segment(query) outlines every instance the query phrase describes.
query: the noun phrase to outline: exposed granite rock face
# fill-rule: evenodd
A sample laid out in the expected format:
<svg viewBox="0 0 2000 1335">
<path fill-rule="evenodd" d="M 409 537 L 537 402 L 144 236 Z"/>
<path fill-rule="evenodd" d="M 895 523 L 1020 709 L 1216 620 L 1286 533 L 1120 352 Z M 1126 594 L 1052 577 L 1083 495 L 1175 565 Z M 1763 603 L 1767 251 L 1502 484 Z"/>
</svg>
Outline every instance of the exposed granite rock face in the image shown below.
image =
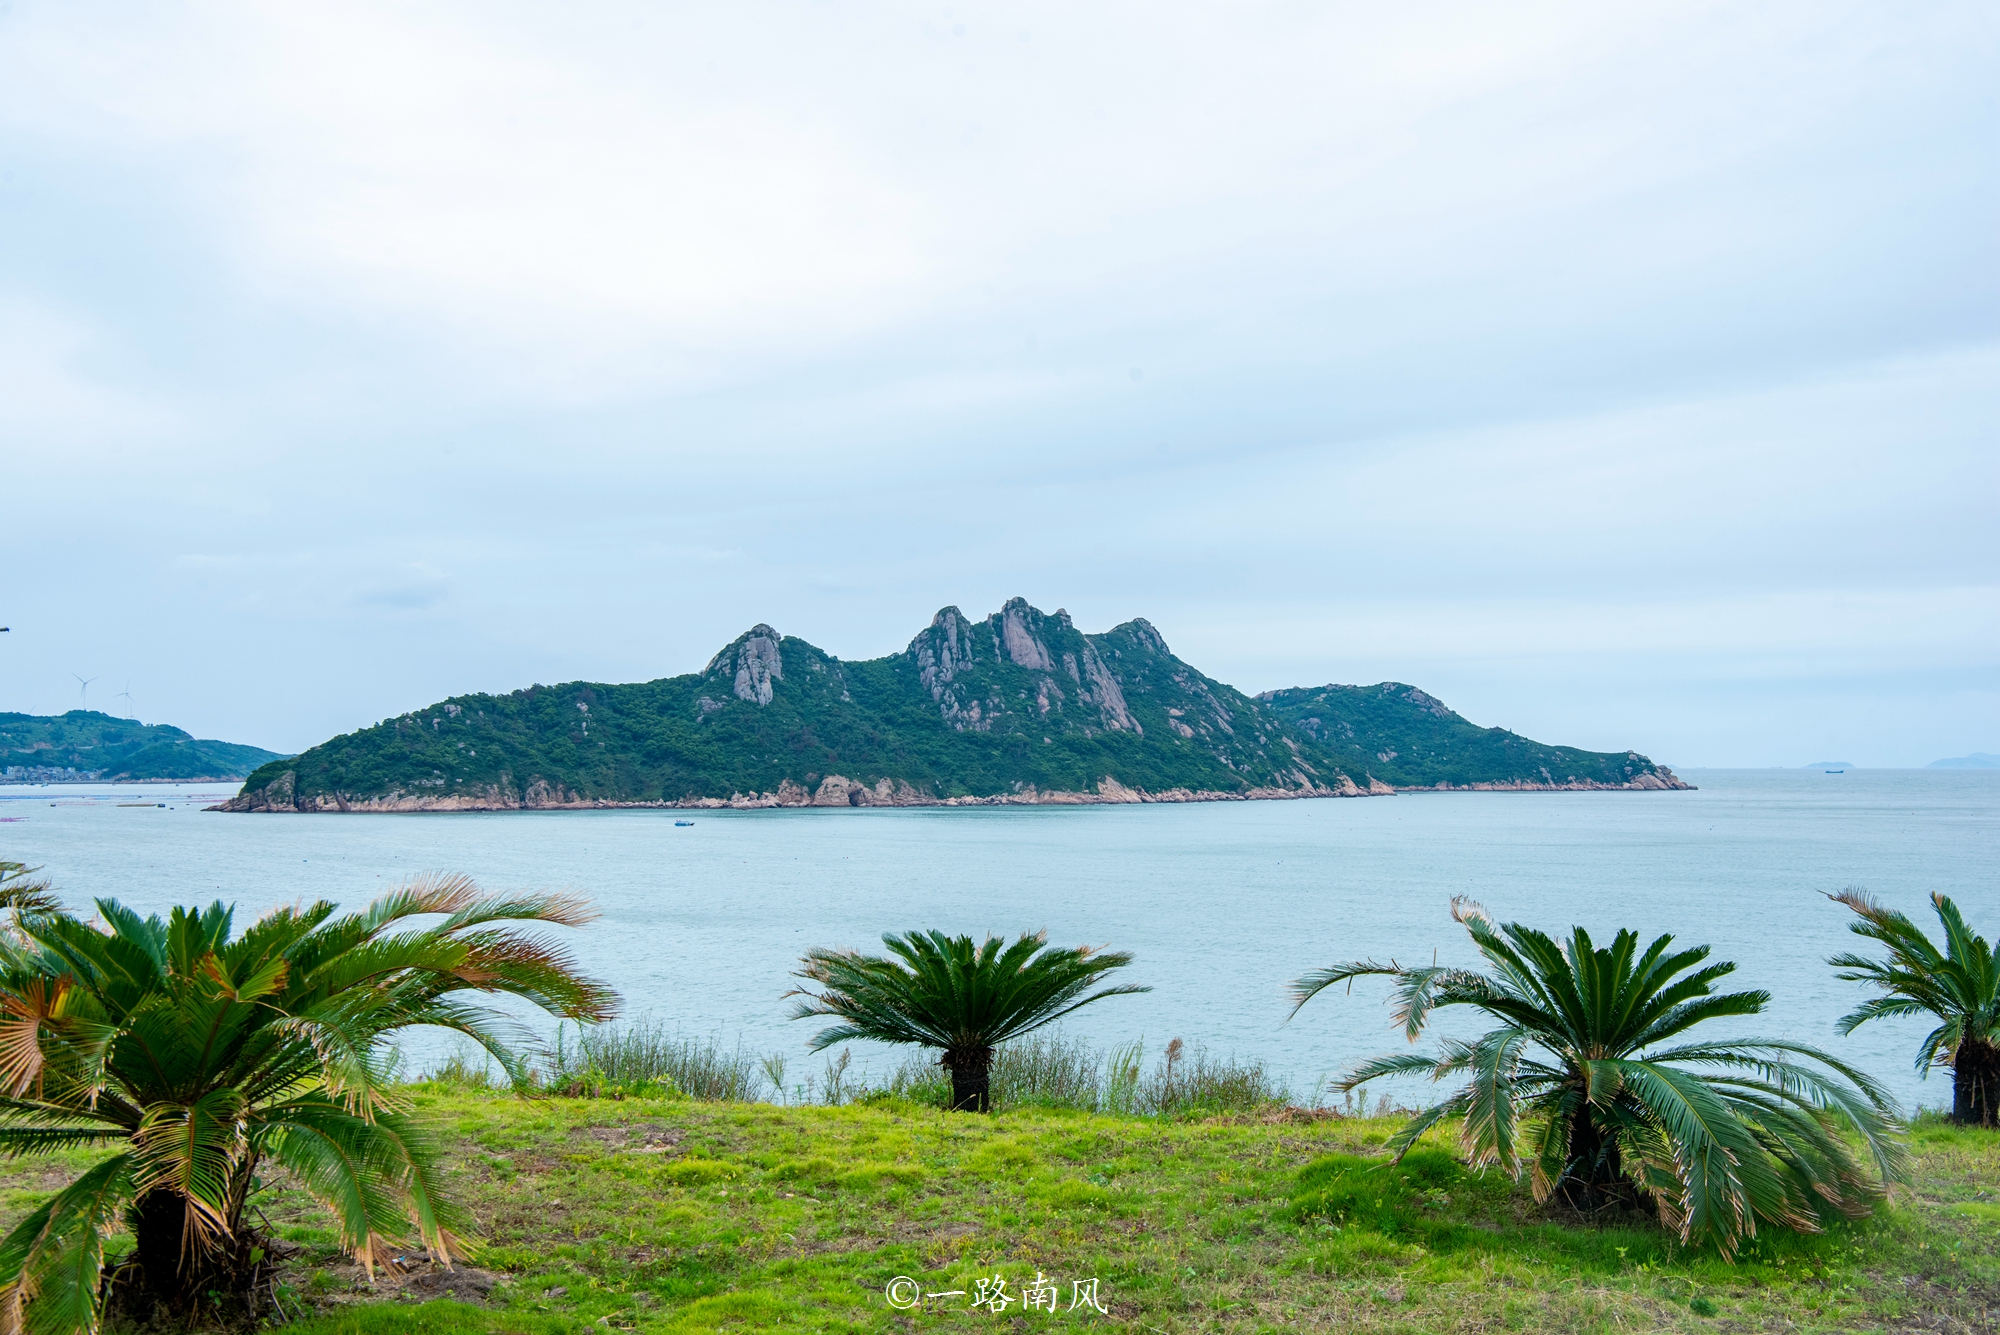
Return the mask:
<svg viewBox="0 0 2000 1335">
<path fill-rule="evenodd" d="M 295 798 L 296 772 L 289 770 L 255 791 L 246 786 L 236 797 L 211 809 L 234 812 L 254 812 L 297 811 Z"/>
<path fill-rule="evenodd" d="M 1081 699 L 1091 700 L 1094 695 L 1104 727 L 1113 730 L 1130 730 L 1143 736 L 1144 730 L 1131 714 L 1117 677 L 1109 670 L 1093 645 L 1086 640 L 1083 656 L 1083 673 L 1091 688 L 1091 692 L 1082 694 Z"/>
<path fill-rule="evenodd" d="M 780 635 L 773 628 L 761 623 L 715 656 L 704 671 L 703 678 L 716 677 L 733 678 L 731 685 L 735 697 L 761 706 L 770 704 L 774 696 L 773 681 L 782 681 L 784 677 Z"/>
<path fill-rule="evenodd" d="M 1022 697 L 1031 700 L 1037 717 L 1060 729 L 1083 728 L 1144 734 L 1144 727 L 1130 709 L 1117 673 L 1109 668 L 1094 639 L 1077 631 L 1065 610 L 1047 616 L 1017 597 L 976 628 L 955 606 L 939 610 L 929 627 L 912 640 L 906 652 L 923 687 L 938 707 L 941 719 L 958 731 L 988 732 L 1008 727 Z M 995 668 L 1019 668 L 1038 675 L 1026 689 Z M 1076 704 L 1089 707 L 1088 715 L 1071 716 L 1072 693 Z M 1165 651 L 1156 631 L 1147 625 L 1142 633 Z M 1057 674 L 1070 678 L 1070 690 L 1062 688 Z"/>
<path fill-rule="evenodd" d="M 1010 661 L 1017 666 L 1044 671 L 1052 669 L 1053 665 L 1046 646 L 1027 627 L 1025 613 L 1029 610 L 1024 600 L 1018 598 L 1009 601 L 1004 607 L 1000 617 L 1001 640 Z"/>
<path fill-rule="evenodd" d="M 1411 687 L 1401 693 L 1404 698 L 1435 717 L 1442 718 L 1455 718 L 1456 714 L 1440 701 L 1415 687 Z"/>
</svg>

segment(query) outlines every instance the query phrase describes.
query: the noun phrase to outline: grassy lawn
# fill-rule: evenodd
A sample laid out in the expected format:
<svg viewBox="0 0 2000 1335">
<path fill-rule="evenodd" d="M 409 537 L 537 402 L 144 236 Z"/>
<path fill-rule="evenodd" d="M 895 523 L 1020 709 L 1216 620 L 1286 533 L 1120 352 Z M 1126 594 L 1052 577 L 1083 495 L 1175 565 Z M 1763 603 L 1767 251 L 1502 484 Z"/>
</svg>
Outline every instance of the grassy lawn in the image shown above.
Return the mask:
<svg viewBox="0 0 2000 1335">
<path fill-rule="evenodd" d="M 2000 1330 L 2000 1137 L 1925 1121 L 1912 1132 L 1918 1180 L 1871 1220 L 1812 1238 L 1764 1233 L 1735 1265 L 1679 1250 L 1654 1228 L 1555 1221 L 1504 1178 L 1462 1175 L 1447 1164 L 1391 1176 L 1342 1159 L 1317 1167 L 1299 1189 L 1300 1169 L 1333 1155 L 1373 1157 L 1396 1123 L 1384 1120 L 1168 1120 L 1026 1110 L 989 1117 L 950 1115 L 900 1102 L 831 1108 L 643 1100 L 519 1099 L 425 1085 L 414 1096 L 443 1129 L 485 1238 L 471 1280 L 488 1285 L 484 1308 L 421 1298 L 440 1291 L 427 1265 L 368 1284 L 341 1257 L 323 1215 L 279 1186 L 260 1205 L 282 1236 L 303 1246 L 287 1265 L 286 1301 L 300 1335 L 388 1332 L 845 1331 L 1113 1326 L 1132 1330 L 1551 1331 L 1706 1330 Z M 10 1223 L 90 1161 L 81 1155 L 8 1164 L 0 1202 Z M 965 1292 L 912 1311 L 891 1308 L 884 1287 L 902 1275 L 921 1293 Z M 1039 1275 L 1054 1283 L 1054 1311 L 1023 1309 L 1023 1292 Z M 999 1315 L 969 1304 L 997 1274 L 1009 1300 Z M 1094 1278 L 1105 1315 L 1078 1303 L 1072 1282 Z M 1292 1198 L 1302 1189 L 1328 1213 L 1300 1216 Z"/>
</svg>

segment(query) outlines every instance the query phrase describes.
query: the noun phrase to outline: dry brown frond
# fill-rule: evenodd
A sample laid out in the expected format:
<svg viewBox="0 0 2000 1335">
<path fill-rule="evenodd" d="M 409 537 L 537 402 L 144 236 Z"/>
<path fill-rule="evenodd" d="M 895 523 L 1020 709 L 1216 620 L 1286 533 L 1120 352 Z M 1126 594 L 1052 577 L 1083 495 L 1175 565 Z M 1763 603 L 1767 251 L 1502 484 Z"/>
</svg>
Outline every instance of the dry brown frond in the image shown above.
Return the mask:
<svg viewBox="0 0 2000 1335">
<path fill-rule="evenodd" d="M 587 896 L 574 892 L 558 892 L 542 899 L 543 908 L 536 916 L 538 920 L 565 927 L 581 927 L 597 920 L 601 913 Z"/>
<path fill-rule="evenodd" d="M 395 1241 L 372 1231 L 358 1241 L 346 1236 L 344 1227 L 342 1242 L 347 1245 L 354 1259 L 363 1269 L 369 1280 L 373 1282 L 375 1264 L 378 1253 L 394 1252 L 397 1246 Z"/>
<path fill-rule="evenodd" d="M 1890 910 L 1867 894 L 1863 888 L 1858 886 L 1849 886 L 1836 893 L 1830 892 L 1826 895 L 1830 900 L 1848 907 L 1859 915 L 1871 921 L 1878 922 L 1891 914 Z"/>
<path fill-rule="evenodd" d="M 1462 925 L 1475 918 L 1491 927 L 1493 922 L 1491 914 L 1483 905 L 1467 896 L 1454 896 L 1451 902 L 1451 913 L 1454 920 Z"/>
<path fill-rule="evenodd" d="M 19 1097 L 37 1082 L 43 1068 L 43 1056 L 39 1041 L 42 1024 L 60 1011 L 69 986 L 68 979 L 56 979 L 52 990 L 46 980 L 34 977 L 17 992 L 0 995 L 0 1085 L 13 1097 Z"/>
<path fill-rule="evenodd" d="M 434 1259 L 441 1259 L 446 1269 L 452 1269 L 454 1262 L 470 1259 L 473 1245 L 469 1240 L 461 1238 L 448 1229 L 439 1228 L 434 1238 L 425 1239 Z"/>
<path fill-rule="evenodd" d="M 26 1305 L 36 1297 L 40 1290 L 30 1267 L 24 1265 L 17 1281 L 0 1290 L 0 1335 L 26 1335 L 25 1315 Z"/>
<path fill-rule="evenodd" d="M 543 968 L 565 973 L 577 973 L 578 967 L 572 955 L 565 949 L 533 936 L 513 931 L 502 931 L 468 942 L 464 960 L 451 972 L 462 979 L 478 973 L 490 979 L 507 966 L 526 966 Z"/>
<path fill-rule="evenodd" d="M 425 872 L 411 878 L 391 893 L 407 896 L 414 902 L 413 912 L 448 914 L 459 912 L 478 900 L 481 892 L 470 876 L 459 873 Z"/>
</svg>

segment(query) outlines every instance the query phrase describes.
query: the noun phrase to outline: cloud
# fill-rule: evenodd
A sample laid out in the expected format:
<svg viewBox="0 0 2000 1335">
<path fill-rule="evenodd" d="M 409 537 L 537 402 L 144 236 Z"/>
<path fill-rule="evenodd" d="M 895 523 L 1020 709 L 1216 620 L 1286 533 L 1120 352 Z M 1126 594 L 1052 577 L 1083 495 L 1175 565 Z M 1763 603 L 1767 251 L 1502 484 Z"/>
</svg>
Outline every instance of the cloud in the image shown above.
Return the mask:
<svg viewBox="0 0 2000 1335">
<path fill-rule="evenodd" d="M 438 345 L 477 375 L 508 367 L 504 391 L 571 401 L 734 379 L 842 340 L 879 338 L 944 319 L 1126 326 L 1158 318 L 1260 322 L 1285 341 L 1308 306 L 1314 345 L 1446 344 L 1487 326 L 1592 325 L 1666 302 L 1692 272 L 1771 289 L 1774 247 L 1828 248 L 1799 213 L 1857 209 L 1850 237 L 1878 222 L 1881 206 L 1832 173 L 1803 184 L 1774 169 L 1804 141 L 1851 134 L 1859 142 L 1951 95 L 1939 72 L 1975 58 L 1943 47 L 1977 11 L 1947 5 L 1848 30 L 1815 7 L 1531 6 L 1186 8 L 891 4 L 874 8 L 606 5 L 585 17 L 522 5 L 128 7 L 115 21 L 44 3 L 9 18 L 0 119 L 42 141 L 117 156 L 172 178 L 176 208 L 207 221 L 244 282 L 270 298 L 348 314 Z M 1145 363 L 1109 348 L 1107 371 Z M 1921 174 L 1923 154 L 1888 170 Z"/>
<path fill-rule="evenodd" d="M 1190 660 L 1238 685 L 1399 676 L 1544 735 L 1747 756 L 1805 724 L 1768 707 L 1787 681 L 1823 709 L 1835 677 L 1938 755 L 1992 745 L 1954 734 L 1992 672 L 2000 258 L 1987 88 L 2000 33 L 1991 5 L 1758 4 L 1104 5 L 653 6 L 136 4 L 91 8 L 17 0 L 0 19 L 0 463 L 26 511 L 77 517 L 89 541 L 14 550 L 16 623 L 109 670 L 182 644 L 287 691 L 264 696 L 196 673 L 148 690 L 152 705 L 292 745 L 456 690 L 685 671 L 759 618 L 857 657 L 892 651 L 940 603 L 986 609 L 1019 592 L 1095 627 L 1146 614 Z M 0 662 L 1 705 L 63 698 L 16 653 Z M 1700 700 L 1634 683 L 1711 683 Z"/>
<path fill-rule="evenodd" d="M 92 373 L 91 361 L 102 352 L 98 335 L 84 320 L 44 303 L 0 293 L 0 439 L 15 446 L 10 455 L 14 469 L 36 471 L 57 459 L 56 451 L 86 451 L 96 465 L 131 461 L 133 442 L 172 425 L 176 417 L 165 405 L 149 402 L 120 385 Z"/>
<path fill-rule="evenodd" d="M 445 601 L 450 592 L 450 581 L 444 573 L 424 563 L 412 563 L 355 591 L 350 600 L 358 607 L 386 609 L 393 611 L 421 611 L 430 609 Z"/>
</svg>

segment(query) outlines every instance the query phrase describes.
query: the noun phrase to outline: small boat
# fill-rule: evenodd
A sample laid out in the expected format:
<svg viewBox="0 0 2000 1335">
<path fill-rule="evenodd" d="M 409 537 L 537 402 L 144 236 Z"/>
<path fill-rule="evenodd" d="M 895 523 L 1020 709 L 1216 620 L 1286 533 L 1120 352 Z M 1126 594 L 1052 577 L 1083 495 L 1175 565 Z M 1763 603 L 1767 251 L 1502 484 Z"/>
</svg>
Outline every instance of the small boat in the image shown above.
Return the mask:
<svg viewBox="0 0 2000 1335">
<path fill-rule="evenodd" d="M 682 827 L 691 826 L 695 823 L 691 820 L 686 820 L 676 820 L 674 823 L 676 827 Z"/>
</svg>

